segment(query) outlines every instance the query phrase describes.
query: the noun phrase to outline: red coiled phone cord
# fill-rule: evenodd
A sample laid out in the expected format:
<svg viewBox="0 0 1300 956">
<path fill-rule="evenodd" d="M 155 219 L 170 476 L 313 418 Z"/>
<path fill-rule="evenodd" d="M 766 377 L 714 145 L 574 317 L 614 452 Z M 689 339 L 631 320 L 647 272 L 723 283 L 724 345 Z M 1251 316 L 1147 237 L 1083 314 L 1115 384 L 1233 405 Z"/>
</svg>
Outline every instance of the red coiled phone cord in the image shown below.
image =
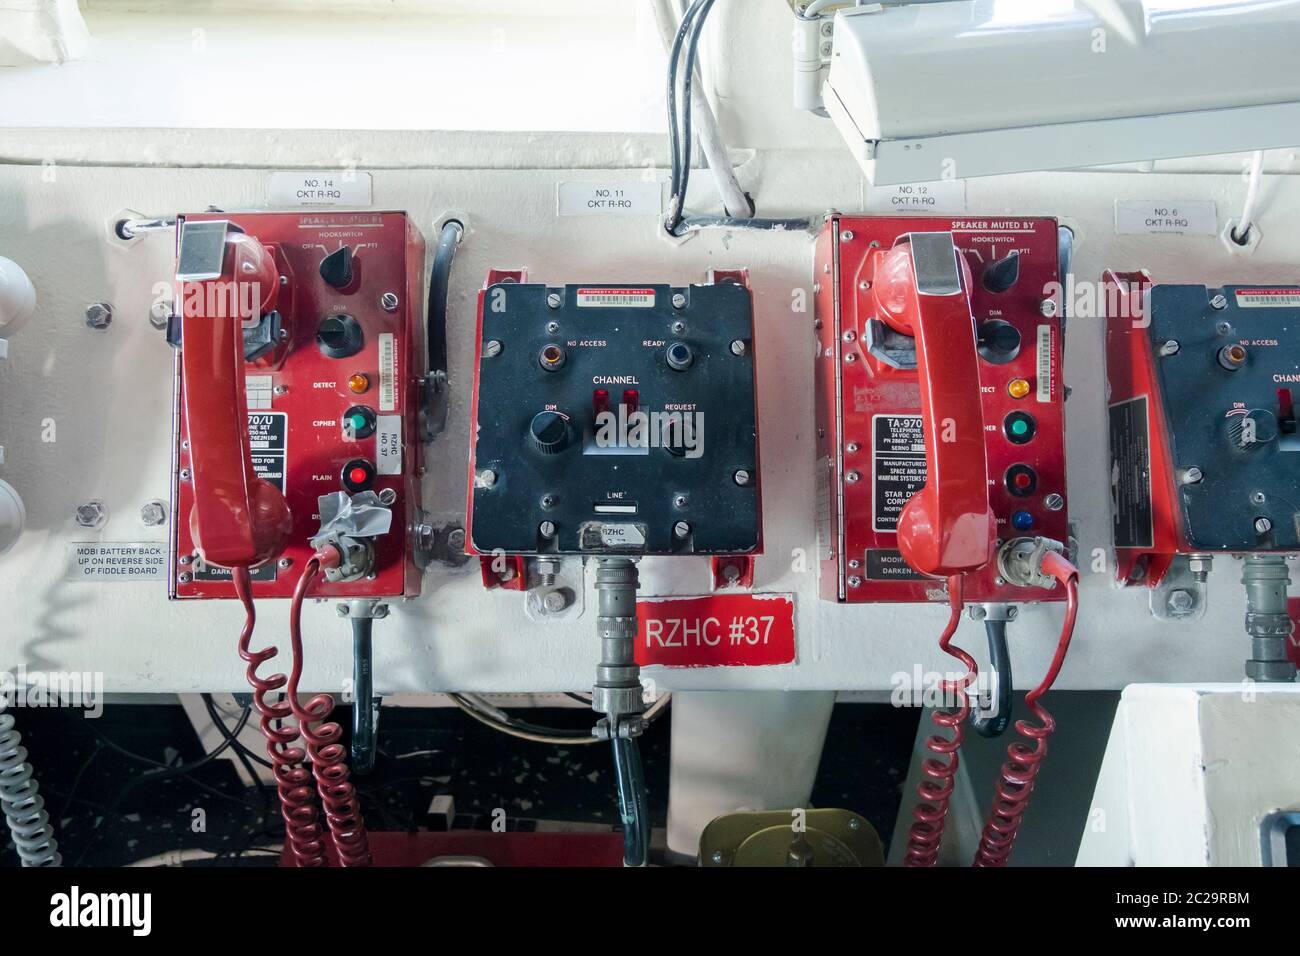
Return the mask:
<svg viewBox="0 0 1300 956">
<path fill-rule="evenodd" d="M 917 786 L 919 801 L 912 812 L 913 822 L 910 826 L 904 865 L 910 867 L 927 867 L 936 865 L 959 761 L 959 750 L 964 739 L 964 728 L 971 709 L 966 690 L 977 678 L 977 664 L 969 654 L 951 644 L 964 606 L 962 576 L 954 575 L 948 579 L 950 617 L 939 641 L 941 650 L 962 663 L 966 670 L 964 677 L 956 680 L 943 680 L 941 690 L 945 701 L 952 699 L 955 703 L 954 710 L 934 709 L 930 716 L 937 728 L 951 730 L 951 738 L 935 734 L 927 738 L 925 745 L 936 756 L 925 759 L 922 764 L 923 780 Z"/>
<path fill-rule="evenodd" d="M 345 867 L 370 866 L 371 858 L 367 833 L 346 760 L 347 750 L 339 741 L 343 731 L 338 723 L 328 720 L 334 708 L 334 698 L 328 694 L 317 695 L 303 705 L 298 702 L 298 687 L 303 665 L 303 647 L 301 631 L 301 611 L 307 592 L 324 559 L 329 561 L 330 555 L 319 554 L 308 561 L 294 591 L 290 611 L 290 629 L 292 664 L 288 682 L 288 700 L 299 723 L 312 765 L 312 770 L 324 809 L 326 822 L 341 864 Z"/>
<path fill-rule="evenodd" d="M 1052 687 L 1062 667 L 1071 641 L 1078 609 L 1078 571 L 1063 555 L 1048 551 L 1043 560 L 1043 569 L 1064 585 L 1067 597 L 1065 617 L 1054 658 L 1043 681 L 1026 695 L 1025 703 L 1039 723 L 1022 720 L 1016 721 L 1016 731 L 1033 745 L 1017 741 L 1008 746 L 1008 758 L 1002 767 L 993 802 L 973 864 L 978 867 L 1000 867 L 1006 864 L 1010 856 L 1038 774 L 1048 750 L 1048 741 L 1057 726 L 1051 715 L 1038 701 Z"/>
<path fill-rule="evenodd" d="M 240 656 L 247 664 L 246 677 L 253 690 L 253 704 L 260 716 L 259 726 L 266 740 L 286 830 L 286 841 L 296 866 L 315 867 L 328 865 L 310 774 L 303 765 L 306 753 L 302 748 L 290 746 L 299 738 L 299 729 L 292 719 L 292 708 L 286 700 L 271 704 L 265 696 L 284 687 L 288 679 L 282 672 L 263 678 L 256 673 L 259 666 L 277 655 L 278 649 L 272 646 L 253 653 L 250 646 L 256 620 L 251 594 L 251 579 L 247 567 L 232 568 L 232 578 L 236 593 L 246 612 L 246 620 L 240 635 L 238 648 Z"/>
</svg>

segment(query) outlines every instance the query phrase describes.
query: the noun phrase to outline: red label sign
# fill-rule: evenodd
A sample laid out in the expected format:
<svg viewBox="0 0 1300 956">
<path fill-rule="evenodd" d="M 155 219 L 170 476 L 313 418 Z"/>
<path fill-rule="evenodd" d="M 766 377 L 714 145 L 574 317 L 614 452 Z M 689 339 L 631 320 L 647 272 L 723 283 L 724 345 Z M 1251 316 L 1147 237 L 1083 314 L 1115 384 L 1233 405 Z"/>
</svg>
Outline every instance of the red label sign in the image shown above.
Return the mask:
<svg viewBox="0 0 1300 956">
<path fill-rule="evenodd" d="M 638 601 L 639 632 L 636 647 L 637 664 L 681 667 L 787 665 L 795 660 L 794 601 L 792 594 L 755 594 L 747 592 L 686 598 L 649 598 Z"/>
</svg>

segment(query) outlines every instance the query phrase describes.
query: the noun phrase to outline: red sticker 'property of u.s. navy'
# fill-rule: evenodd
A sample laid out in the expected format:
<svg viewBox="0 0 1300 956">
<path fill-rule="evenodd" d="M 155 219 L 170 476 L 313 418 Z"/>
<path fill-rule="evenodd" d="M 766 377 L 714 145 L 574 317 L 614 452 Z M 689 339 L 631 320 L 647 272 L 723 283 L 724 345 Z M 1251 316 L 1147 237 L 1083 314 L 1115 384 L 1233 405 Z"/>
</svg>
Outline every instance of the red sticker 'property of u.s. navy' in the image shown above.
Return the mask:
<svg viewBox="0 0 1300 956">
<path fill-rule="evenodd" d="M 639 628 L 636 649 L 636 661 L 642 665 L 660 665 L 677 667 L 756 666 L 792 663 L 795 659 L 794 598 L 789 593 L 771 594 L 738 593 L 680 598 L 673 597 L 649 598 L 638 601 Z"/>
</svg>

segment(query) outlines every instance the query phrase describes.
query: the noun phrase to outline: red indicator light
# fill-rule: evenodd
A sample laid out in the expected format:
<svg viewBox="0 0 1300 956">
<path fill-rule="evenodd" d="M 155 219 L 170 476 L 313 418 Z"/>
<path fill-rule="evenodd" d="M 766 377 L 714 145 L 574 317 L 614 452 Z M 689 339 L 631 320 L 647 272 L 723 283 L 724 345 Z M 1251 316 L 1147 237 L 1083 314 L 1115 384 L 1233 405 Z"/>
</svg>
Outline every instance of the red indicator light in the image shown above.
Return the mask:
<svg viewBox="0 0 1300 956">
<path fill-rule="evenodd" d="M 593 408 L 596 415 L 609 411 L 609 400 L 610 398 L 608 389 L 596 389 L 593 393 Z"/>
<path fill-rule="evenodd" d="M 1014 478 L 1015 485 L 1019 488 L 1028 488 L 1031 482 L 1030 476 L 1023 472 L 1016 474 Z"/>
<path fill-rule="evenodd" d="M 638 411 L 639 406 L 639 390 L 633 389 L 626 389 L 623 393 L 623 404 L 627 410 L 628 414 Z"/>
<path fill-rule="evenodd" d="M 367 479 L 367 473 L 365 469 L 360 467 L 355 467 L 349 471 L 349 480 L 355 484 L 363 484 Z"/>
</svg>

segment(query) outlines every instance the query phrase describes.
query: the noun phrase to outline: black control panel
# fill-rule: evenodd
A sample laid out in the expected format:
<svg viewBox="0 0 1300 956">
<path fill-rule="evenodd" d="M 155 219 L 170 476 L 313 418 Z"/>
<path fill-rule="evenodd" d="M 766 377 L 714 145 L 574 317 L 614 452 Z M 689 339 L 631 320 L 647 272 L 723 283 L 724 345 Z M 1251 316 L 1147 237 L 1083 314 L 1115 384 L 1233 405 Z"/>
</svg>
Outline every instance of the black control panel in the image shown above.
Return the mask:
<svg viewBox="0 0 1300 956">
<path fill-rule="evenodd" d="M 1300 547 L 1300 436 L 1297 432 L 1296 401 L 1300 399 L 1300 288 L 1231 286 L 1216 289 L 1187 285 L 1156 285 L 1151 289 L 1149 332 L 1162 401 L 1188 545 L 1208 551 L 1292 550 Z"/>
<path fill-rule="evenodd" d="M 747 554 L 760 545 L 760 501 L 752 304 L 749 289 L 738 280 L 676 288 L 664 285 L 570 285 L 560 288 L 498 281 L 481 292 L 471 465 L 469 541 L 478 553 Z"/>
</svg>

